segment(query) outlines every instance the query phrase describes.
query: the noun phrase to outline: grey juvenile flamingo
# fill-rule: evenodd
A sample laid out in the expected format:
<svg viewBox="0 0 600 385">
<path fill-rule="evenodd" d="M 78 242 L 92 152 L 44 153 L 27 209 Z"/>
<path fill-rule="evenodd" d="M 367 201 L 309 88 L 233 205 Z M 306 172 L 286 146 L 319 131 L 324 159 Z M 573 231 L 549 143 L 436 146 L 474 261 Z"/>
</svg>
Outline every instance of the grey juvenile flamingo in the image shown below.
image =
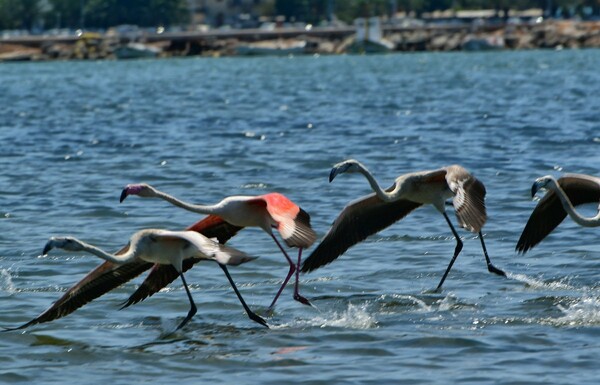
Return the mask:
<svg viewBox="0 0 600 385">
<path fill-rule="evenodd" d="M 272 237 L 290 265 L 289 271 L 269 308 L 273 308 L 280 294 L 293 274 L 296 272 L 294 292 L 294 299 L 306 305 L 310 305 L 309 301 L 299 294 L 299 268 L 303 248 L 311 247 L 317 237 L 310 225 L 310 215 L 282 194 L 272 193 L 256 196 L 230 196 L 213 205 L 196 205 L 185 202 L 158 190 L 147 184 L 128 184 L 123 190 L 120 198 L 121 202 L 129 195 L 136 195 L 147 198 L 160 198 L 174 205 L 193 212 L 215 216 L 234 226 L 241 227 L 259 227 Z M 288 246 L 299 248 L 296 266 L 273 233 L 272 228 L 276 228 Z"/>
<path fill-rule="evenodd" d="M 319 245 L 305 261 L 302 267 L 302 272 L 308 272 L 331 262 L 342 254 L 349 248 L 406 216 L 415 209 L 425 204 L 432 204 L 445 218 L 457 242 L 454 254 L 436 290 L 440 290 L 463 245 L 459 236 L 445 211 L 446 200 L 451 197 L 460 226 L 472 232 L 478 232 L 489 272 L 504 276 L 507 274 L 493 266 L 487 253 L 481 230 L 487 218 L 484 200 L 486 191 L 484 185 L 461 166 L 454 165 L 434 170 L 409 173 L 399 176 L 390 188 L 383 190 L 366 167 L 356 160 L 350 159 L 337 164 L 332 169 L 329 178 L 330 182 L 338 175 L 344 173 L 359 173 L 365 176 L 374 192 L 350 203 L 345 207 Z"/>
<path fill-rule="evenodd" d="M 560 224 L 568 214 L 576 223 L 584 227 L 593 227 L 600 226 L 600 210 L 594 217 L 588 218 L 582 216 L 575 210 L 574 206 L 589 203 L 600 203 L 600 178 L 582 174 L 566 174 L 557 180 L 551 176 L 545 176 L 537 179 L 532 186 L 531 193 L 533 198 L 539 190 L 544 189 L 549 190 L 536 206 L 527 223 L 516 246 L 517 251 L 524 253 L 538 244 Z"/>
<path fill-rule="evenodd" d="M 141 262 L 172 266 L 181 278 L 191 305 L 190 311 L 176 329 L 183 327 L 193 316 L 197 310 L 183 274 L 185 262 L 190 261 L 194 263 L 200 260 L 214 260 L 222 266 L 229 265 L 238 265 L 256 259 L 236 249 L 218 243 L 194 231 L 173 231 L 153 229 L 139 231 L 132 235 L 127 250 L 119 254 L 112 254 L 72 237 L 52 237 L 44 247 L 43 254 L 47 254 L 51 249 L 58 248 L 68 251 L 81 251 L 93 254 L 112 264 L 127 266 L 128 265 L 137 265 Z M 266 326 L 265 321 L 250 311 L 237 290 L 226 269 L 224 269 L 249 316 L 254 320 Z M 47 322 L 39 317 L 23 325 L 9 330 L 21 329 L 36 323 Z"/>
</svg>

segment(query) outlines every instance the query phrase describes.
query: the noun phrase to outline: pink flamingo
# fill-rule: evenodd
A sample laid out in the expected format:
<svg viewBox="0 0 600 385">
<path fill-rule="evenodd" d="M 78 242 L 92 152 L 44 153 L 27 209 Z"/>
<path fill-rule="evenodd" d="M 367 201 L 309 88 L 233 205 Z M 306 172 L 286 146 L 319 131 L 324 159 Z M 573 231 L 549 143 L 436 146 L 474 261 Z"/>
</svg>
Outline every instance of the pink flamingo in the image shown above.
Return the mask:
<svg viewBox="0 0 600 385">
<path fill-rule="evenodd" d="M 299 294 L 299 268 L 303 249 L 311 246 L 316 239 L 316 234 L 310 225 L 310 215 L 282 194 L 272 193 L 256 196 L 230 196 L 213 205 L 196 205 L 185 202 L 158 190 L 147 184 L 129 184 L 123 189 L 120 199 L 121 203 L 128 195 L 136 195 L 146 198 L 160 198 L 174 205 L 193 212 L 219 217 L 229 224 L 239 227 L 258 227 L 270 235 L 277 245 L 290 265 L 289 271 L 269 308 L 272 309 L 291 276 L 295 273 L 294 299 L 306 305 L 310 305 L 309 301 Z M 297 260 L 297 264 L 294 263 L 273 233 L 272 228 L 276 228 L 287 245 L 299 248 Z"/>
</svg>

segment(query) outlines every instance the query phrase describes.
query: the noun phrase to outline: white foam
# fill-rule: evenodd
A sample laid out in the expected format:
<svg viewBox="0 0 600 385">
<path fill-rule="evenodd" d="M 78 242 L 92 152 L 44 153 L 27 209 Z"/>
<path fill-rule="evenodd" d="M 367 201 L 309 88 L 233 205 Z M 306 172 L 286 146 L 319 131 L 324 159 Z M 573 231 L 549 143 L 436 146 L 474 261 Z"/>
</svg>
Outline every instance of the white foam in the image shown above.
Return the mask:
<svg viewBox="0 0 600 385">
<path fill-rule="evenodd" d="M 403 300 L 407 300 L 413 302 L 417 307 L 417 312 L 429 312 L 433 311 L 433 307 L 421 299 L 414 296 L 410 295 L 392 294 L 392 298 Z"/>
<path fill-rule="evenodd" d="M 561 326 L 585 326 L 600 325 L 600 299 L 593 297 L 584 297 L 567 307 L 560 305 L 556 305 L 564 315 L 561 317 L 555 318 L 552 323 Z"/>
<path fill-rule="evenodd" d="M 349 329 L 368 329 L 377 327 L 377 320 L 368 310 L 369 304 L 354 305 L 349 302 L 347 309 L 341 312 L 332 312 L 324 313 L 311 319 L 299 319 L 287 324 L 283 324 L 272 327 L 276 329 L 294 327 L 307 327 L 305 326 L 326 328 L 327 327 L 335 327 Z"/>
<path fill-rule="evenodd" d="M 517 317 L 501 318 L 494 317 L 489 320 L 479 319 L 475 319 L 472 324 L 479 328 L 484 325 L 495 324 L 507 324 L 524 322 L 528 324 L 535 324 L 546 325 L 556 327 L 575 327 L 596 326 L 600 326 L 600 298 L 585 296 L 578 299 L 573 299 L 571 303 L 566 305 L 557 304 L 556 306 L 564 315 L 556 317 L 529 317 L 521 318 Z"/>
<path fill-rule="evenodd" d="M 0 269 L 0 290 L 8 292 L 9 294 L 13 294 L 17 292 L 17 290 L 12 280 L 12 276 L 10 275 L 10 271 L 7 269 Z"/>
<path fill-rule="evenodd" d="M 553 281 L 547 282 L 540 279 L 527 276 L 523 274 L 515 274 L 510 272 L 506 274 L 509 279 L 513 279 L 527 284 L 529 286 L 535 289 L 565 290 L 576 290 L 575 287 L 565 282 L 568 279 L 564 278 L 558 281 Z"/>
<path fill-rule="evenodd" d="M 457 307 L 458 302 L 453 293 L 449 293 L 449 294 L 441 298 L 433 300 L 430 304 L 424 300 L 414 295 L 392 294 L 389 296 L 395 300 L 399 300 L 404 303 L 402 312 L 419 313 L 434 313 L 451 311 Z M 395 314 L 397 311 L 384 311 L 380 314 Z M 382 295 L 379 299 L 380 301 L 384 301 L 387 295 Z"/>
</svg>

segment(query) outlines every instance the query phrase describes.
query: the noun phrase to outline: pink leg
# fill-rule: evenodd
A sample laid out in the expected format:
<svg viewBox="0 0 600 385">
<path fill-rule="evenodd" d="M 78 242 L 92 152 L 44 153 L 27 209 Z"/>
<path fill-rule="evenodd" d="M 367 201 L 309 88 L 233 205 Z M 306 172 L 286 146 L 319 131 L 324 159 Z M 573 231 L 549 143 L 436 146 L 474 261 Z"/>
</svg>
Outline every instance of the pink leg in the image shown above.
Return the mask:
<svg viewBox="0 0 600 385">
<path fill-rule="evenodd" d="M 298 301 L 305 305 L 312 306 L 310 302 L 304 297 L 299 294 L 299 277 L 301 262 L 302 248 L 299 248 L 297 263 L 296 268 L 296 275 L 294 292 L 294 296 L 293 298 Z"/>
<path fill-rule="evenodd" d="M 281 293 L 287 284 L 292 275 L 296 272 L 296 278 L 294 295 L 294 299 L 304 304 L 310 305 L 310 303 L 307 299 L 303 297 L 298 294 L 298 288 L 299 272 L 298 268 L 300 264 L 301 252 L 301 248 L 298 257 L 298 266 L 296 266 L 283 248 L 280 243 L 275 236 L 271 234 L 272 237 L 289 263 L 290 267 L 289 271 L 282 285 L 278 291 L 269 308 L 269 309 L 273 309 L 274 306 Z"/>
</svg>

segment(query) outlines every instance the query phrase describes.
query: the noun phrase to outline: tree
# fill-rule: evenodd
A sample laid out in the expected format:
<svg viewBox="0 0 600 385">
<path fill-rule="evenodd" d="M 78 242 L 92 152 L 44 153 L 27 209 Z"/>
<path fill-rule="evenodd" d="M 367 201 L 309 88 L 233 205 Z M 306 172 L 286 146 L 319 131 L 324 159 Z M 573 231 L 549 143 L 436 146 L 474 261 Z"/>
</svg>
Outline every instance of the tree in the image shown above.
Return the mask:
<svg viewBox="0 0 600 385">
<path fill-rule="evenodd" d="M 47 10 L 45 17 L 47 26 L 51 26 L 56 28 L 69 27 L 73 28 L 77 27 L 81 27 L 81 20 L 82 12 L 86 10 L 81 8 L 82 4 L 81 0 L 48 0 L 51 8 L 48 12 Z"/>
<path fill-rule="evenodd" d="M 37 22 L 41 19 L 42 13 L 42 9 L 38 0 L 0 0 L 0 29 L 24 29 L 31 30 Z"/>
<path fill-rule="evenodd" d="M 86 27 L 103 28 L 124 24 L 132 24 L 147 27 L 154 27 L 159 25 L 168 26 L 187 23 L 189 19 L 189 13 L 186 0 L 85 0 L 85 6 L 84 10 Z M 53 0 L 57 2 L 72 4 L 74 2 L 79 3 L 80 0 Z"/>
</svg>

